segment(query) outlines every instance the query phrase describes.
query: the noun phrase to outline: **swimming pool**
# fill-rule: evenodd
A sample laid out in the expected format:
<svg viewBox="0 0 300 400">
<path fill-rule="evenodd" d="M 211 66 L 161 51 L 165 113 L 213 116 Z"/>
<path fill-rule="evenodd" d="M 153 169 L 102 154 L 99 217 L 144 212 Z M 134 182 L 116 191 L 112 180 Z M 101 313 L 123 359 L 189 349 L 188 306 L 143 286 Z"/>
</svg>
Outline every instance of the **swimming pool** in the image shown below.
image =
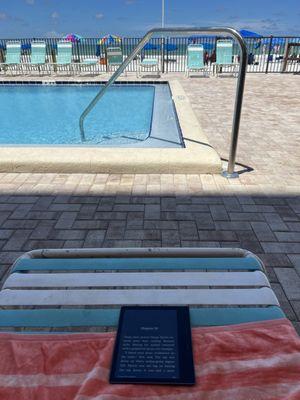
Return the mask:
<svg viewBox="0 0 300 400">
<path fill-rule="evenodd" d="M 70 85 L 64 84 L 47 85 L 43 84 L 13 84 L 0 86 L 0 105 L 1 109 L 0 132 L 0 144 L 5 145 L 54 145 L 130 147 L 182 147 L 182 140 L 179 126 L 169 87 L 167 84 L 120 84 L 112 86 L 87 117 L 85 121 L 85 128 L 86 142 L 81 143 L 78 121 L 82 112 L 100 89 L 101 85 L 74 84 Z"/>
</svg>

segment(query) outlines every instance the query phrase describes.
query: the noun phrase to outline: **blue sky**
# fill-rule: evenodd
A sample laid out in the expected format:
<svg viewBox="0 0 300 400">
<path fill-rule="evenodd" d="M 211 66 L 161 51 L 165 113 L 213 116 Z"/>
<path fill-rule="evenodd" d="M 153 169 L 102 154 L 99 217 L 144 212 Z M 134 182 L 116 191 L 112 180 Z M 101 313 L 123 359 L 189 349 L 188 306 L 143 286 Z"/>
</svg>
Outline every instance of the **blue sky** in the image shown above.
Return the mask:
<svg viewBox="0 0 300 400">
<path fill-rule="evenodd" d="M 161 20 L 161 0 L 0 0 L 0 37 L 4 38 L 29 37 L 60 37 L 67 33 L 78 33 L 85 37 L 97 37 L 107 33 L 112 33 L 127 36 L 140 36 L 152 27 L 160 26 Z M 225 25 L 255 31 L 262 34 L 283 34 L 300 35 L 300 0 L 250 0 L 246 1 L 242 0 L 165 0 L 166 6 L 166 26 L 200 26 Z"/>
</svg>

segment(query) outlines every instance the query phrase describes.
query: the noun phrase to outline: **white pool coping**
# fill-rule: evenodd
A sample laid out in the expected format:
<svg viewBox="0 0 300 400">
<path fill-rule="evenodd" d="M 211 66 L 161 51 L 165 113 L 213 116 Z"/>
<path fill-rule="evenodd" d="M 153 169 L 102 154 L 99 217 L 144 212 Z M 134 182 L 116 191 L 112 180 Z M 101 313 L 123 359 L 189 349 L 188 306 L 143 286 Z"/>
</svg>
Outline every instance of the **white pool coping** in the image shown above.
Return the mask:
<svg viewBox="0 0 300 400">
<path fill-rule="evenodd" d="M 212 148 L 197 119 L 189 101 L 181 85 L 177 79 L 169 82 L 170 87 L 184 141 L 185 148 L 111 148 L 94 146 L 88 147 L 49 146 L 45 147 L 40 146 L 10 146 L 0 148 L 0 172 L 29 172 L 52 173 L 109 173 L 118 174 L 125 173 L 129 174 L 138 173 L 221 173 L 221 160 L 216 151 Z"/>
</svg>

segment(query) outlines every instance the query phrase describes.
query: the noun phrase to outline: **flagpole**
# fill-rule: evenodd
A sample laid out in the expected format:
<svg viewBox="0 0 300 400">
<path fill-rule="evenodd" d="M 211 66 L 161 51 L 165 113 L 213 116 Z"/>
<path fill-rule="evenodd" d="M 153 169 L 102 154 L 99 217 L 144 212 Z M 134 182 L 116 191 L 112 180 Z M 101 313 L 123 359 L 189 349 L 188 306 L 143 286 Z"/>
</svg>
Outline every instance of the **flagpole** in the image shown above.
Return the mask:
<svg viewBox="0 0 300 400">
<path fill-rule="evenodd" d="M 161 40 L 161 70 L 163 74 L 164 72 L 164 53 L 165 49 L 164 48 L 164 37 L 162 37 Z M 162 4 L 161 23 L 161 27 L 164 28 L 165 26 L 165 0 L 162 0 Z"/>
</svg>

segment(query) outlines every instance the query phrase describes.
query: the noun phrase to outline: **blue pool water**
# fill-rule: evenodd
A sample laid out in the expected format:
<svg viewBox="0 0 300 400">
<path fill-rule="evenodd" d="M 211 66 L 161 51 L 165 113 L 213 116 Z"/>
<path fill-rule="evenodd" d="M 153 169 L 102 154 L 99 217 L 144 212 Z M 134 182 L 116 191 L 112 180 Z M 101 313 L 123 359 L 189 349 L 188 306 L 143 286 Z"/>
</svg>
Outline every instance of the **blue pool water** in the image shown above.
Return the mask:
<svg viewBox="0 0 300 400">
<path fill-rule="evenodd" d="M 0 85 L 0 107 L 1 111 L 0 128 L 0 144 L 44 145 L 55 144 L 71 144 L 76 145 L 81 144 L 79 128 L 79 117 L 83 111 L 99 90 L 101 86 L 89 85 Z M 155 85 L 117 85 L 110 89 L 86 118 L 85 125 L 86 144 L 97 145 L 116 145 L 129 144 L 146 140 L 151 131 L 155 89 Z"/>
</svg>

